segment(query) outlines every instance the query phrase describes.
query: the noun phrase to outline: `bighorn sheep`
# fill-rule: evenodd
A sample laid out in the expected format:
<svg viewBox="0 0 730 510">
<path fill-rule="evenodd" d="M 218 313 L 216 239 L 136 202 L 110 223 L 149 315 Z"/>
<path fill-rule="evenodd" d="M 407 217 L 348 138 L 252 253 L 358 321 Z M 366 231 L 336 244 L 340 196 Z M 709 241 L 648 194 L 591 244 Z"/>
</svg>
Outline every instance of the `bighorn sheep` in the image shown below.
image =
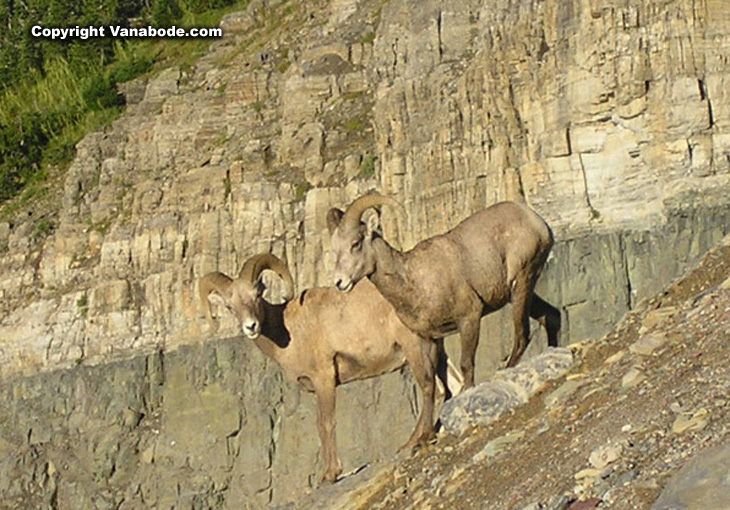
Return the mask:
<svg viewBox="0 0 730 510">
<path fill-rule="evenodd" d="M 342 470 L 336 451 L 335 424 L 335 389 L 338 385 L 379 375 L 400 368 L 408 361 L 422 393 L 423 405 L 415 428 L 404 449 L 424 444 L 434 437 L 433 413 L 434 409 L 435 373 L 440 352 L 438 346 L 417 336 L 402 324 L 392 307 L 369 281 L 353 287 L 351 294 L 344 294 L 332 288 L 312 288 L 304 291 L 297 298 L 280 305 L 269 304 L 262 296 L 264 288 L 261 278 L 263 270 L 272 270 L 284 280 L 288 300 L 294 296 L 293 280 L 285 264 L 272 254 L 260 254 L 247 259 L 236 280 L 218 272 L 209 273 L 199 279 L 199 295 L 207 319 L 214 332 L 218 327 L 211 314 L 210 302 L 226 306 L 239 320 L 244 335 L 253 340 L 263 353 L 278 363 L 288 379 L 299 384 L 306 390 L 317 394 L 317 426 L 321 442 L 324 465 L 323 481 L 334 482 Z"/>
<path fill-rule="evenodd" d="M 420 242 L 410 251 L 400 252 L 389 245 L 378 233 L 378 215 L 372 215 L 364 222 L 360 219 L 367 209 L 380 205 L 389 205 L 402 209 L 401 204 L 389 197 L 375 194 L 361 197 L 353 202 L 345 212 L 335 208 L 328 210 L 327 217 L 328 228 L 332 236 L 332 248 L 336 256 L 334 279 L 337 289 L 347 292 L 363 278 L 368 277 L 393 306 L 404 324 L 423 338 L 440 338 L 458 329 L 461 337 L 461 365 L 465 387 L 474 386 L 474 361 L 479 335 L 481 317 L 511 302 L 515 332 L 513 349 L 506 366 L 514 366 L 525 350 L 529 337 L 529 316 L 537 319 L 547 329 L 549 345 L 557 345 L 561 319 L 560 311 L 533 293 L 534 287 L 553 244 L 552 232 L 544 220 L 527 206 L 512 202 L 498 203 L 472 215 L 450 231 Z"/>
</svg>

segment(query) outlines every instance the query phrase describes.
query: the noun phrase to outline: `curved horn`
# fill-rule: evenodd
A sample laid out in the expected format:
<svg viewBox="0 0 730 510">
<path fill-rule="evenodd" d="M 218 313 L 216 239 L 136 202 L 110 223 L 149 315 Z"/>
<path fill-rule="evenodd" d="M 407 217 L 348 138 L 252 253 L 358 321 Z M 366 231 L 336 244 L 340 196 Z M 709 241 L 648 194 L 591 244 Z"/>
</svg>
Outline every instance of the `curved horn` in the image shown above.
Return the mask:
<svg viewBox="0 0 730 510">
<path fill-rule="evenodd" d="M 200 301 L 203 307 L 206 318 L 213 332 L 217 331 L 218 327 L 218 323 L 213 318 L 211 313 L 210 304 L 208 297 L 212 292 L 217 292 L 225 300 L 230 286 L 232 282 L 231 278 L 224 274 L 219 272 L 212 272 L 205 275 L 199 279 L 199 295 Z"/>
<path fill-rule="evenodd" d="M 403 212 L 405 211 L 403 206 L 397 201 L 391 197 L 377 194 L 371 194 L 360 197 L 354 201 L 350 205 L 347 209 L 342 219 L 342 223 L 354 226 L 360 222 L 362 214 L 367 209 L 380 205 L 389 205 L 398 209 Z"/>
<path fill-rule="evenodd" d="M 262 272 L 267 269 L 274 271 L 284 281 L 285 287 L 285 301 L 291 300 L 294 296 L 294 283 L 293 278 L 287 266 L 279 258 L 272 254 L 268 253 L 253 255 L 245 262 L 238 277 L 255 285 Z"/>
</svg>

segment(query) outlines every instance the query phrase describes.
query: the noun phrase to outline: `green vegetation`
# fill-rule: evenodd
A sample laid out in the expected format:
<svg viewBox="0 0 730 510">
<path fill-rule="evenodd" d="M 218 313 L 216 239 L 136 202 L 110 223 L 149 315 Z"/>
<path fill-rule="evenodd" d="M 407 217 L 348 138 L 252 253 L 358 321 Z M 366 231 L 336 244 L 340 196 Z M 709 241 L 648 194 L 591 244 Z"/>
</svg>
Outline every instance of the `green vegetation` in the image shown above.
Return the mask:
<svg viewBox="0 0 730 510">
<path fill-rule="evenodd" d="M 110 218 L 107 219 L 91 225 L 94 231 L 102 236 L 106 236 L 110 229 L 112 222 Z"/>
<path fill-rule="evenodd" d="M 377 158 L 376 156 L 368 154 L 363 158 L 360 166 L 360 170 L 358 176 L 362 179 L 367 179 L 375 175 L 375 165 Z"/>
<path fill-rule="evenodd" d="M 82 316 L 86 316 L 89 307 L 88 298 L 86 294 L 83 294 L 82 296 L 77 299 L 76 305 L 79 312 Z"/>
<path fill-rule="evenodd" d="M 344 125 L 345 130 L 349 133 L 355 133 L 363 131 L 367 127 L 366 119 L 360 117 L 356 117 L 347 120 Z"/>
<path fill-rule="evenodd" d="M 278 54 L 278 61 L 276 67 L 277 71 L 283 74 L 291 66 L 291 61 L 289 55 L 289 48 L 285 48 Z"/>
<path fill-rule="evenodd" d="M 124 108 L 124 100 L 116 85 L 170 66 L 190 67 L 210 44 L 211 39 L 123 39 L 108 37 L 76 38 L 62 41 L 31 36 L 31 27 L 38 25 L 45 27 L 132 26 L 166 26 L 191 27 L 216 26 L 225 12 L 245 7 L 249 0 L 98 0 L 94 2 L 76 2 L 72 0 L 27 0 L 23 2 L 5 2 L 0 5 L 0 20 L 4 28 L 0 33 L 0 204 L 26 190 L 23 200 L 27 202 L 41 192 L 50 167 L 65 167 L 74 157 L 76 143 L 88 132 L 102 128 L 116 118 Z"/>
<path fill-rule="evenodd" d="M 50 219 L 46 218 L 41 218 L 35 225 L 32 235 L 33 239 L 38 239 L 46 236 L 55 228 L 54 223 Z"/>
<path fill-rule="evenodd" d="M 295 190 L 295 200 L 299 200 L 303 199 L 308 191 L 312 189 L 312 185 L 306 181 L 300 183 L 296 185 Z"/>
<path fill-rule="evenodd" d="M 374 31 L 368 31 L 360 37 L 360 41 L 359 42 L 364 45 L 374 44 L 373 43 L 376 35 Z"/>
</svg>

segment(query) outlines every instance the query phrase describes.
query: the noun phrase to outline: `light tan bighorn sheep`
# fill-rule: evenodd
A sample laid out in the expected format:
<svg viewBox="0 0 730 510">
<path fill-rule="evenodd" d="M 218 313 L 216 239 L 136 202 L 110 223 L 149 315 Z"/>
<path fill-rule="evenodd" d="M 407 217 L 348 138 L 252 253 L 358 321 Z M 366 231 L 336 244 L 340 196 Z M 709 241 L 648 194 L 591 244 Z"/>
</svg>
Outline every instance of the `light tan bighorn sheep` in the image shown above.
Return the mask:
<svg viewBox="0 0 730 510">
<path fill-rule="evenodd" d="M 335 207 L 327 212 L 327 221 L 336 258 L 334 278 L 336 288 L 346 292 L 367 276 L 396 310 L 403 323 L 424 339 L 439 338 L 458 330 L 461 338 L 461 365 L 465 387 L 474 386 L 474 359 L 478 342 L 481 317 L 503 307 L 509 301 L 512 305 L 515 335 L 513 349 L 506 366 L 514 366 L 525 350 L 529 339 L 529 316 L 537 319 L 547 329 L 549 345 L 557 345 L 561 320 L 560 311 L 533 293 L 534 287 L 553 244 L 553 235 L 545 221 L 527 206 L 513 202 L 498 203 L 472 215 L 450 231 L 423 241 L 407 252 L 400 252 L 389 245 L 378 233 L 379 215 L 373 214 L 364 222 L 360 219 L 367 209 L 381 205 L 389 205 L 403 209 L 399 203 L 390 197 L 375 194 L 361 197 L 353 202 L 344 213 Z"/>
<path fill-rule="evenodd" d="M 254 341 L 263 353 L 278 363 L 288 379 L 301 385 L 305 390 L 315 393 L 317 401 L 317 426 L 321 442 L 324 465 L 323 481 L 334 482 L 341 473 L 341 464 L 336 451 L 335 422 L 335 389 L 338 385 L 379 375 L 398 369 L 408 362 L 422 394 L 423 405 L 413 433 L 403 448 L 410 448 L 427 443 L 434 437 L 433 415 L 434 411 L 435 374 L 442 347 L 420 338 L 403 325 L 391 305 L 370 282 L 361 282 L 348 295 L 331 288 L 310 288 L 286 304 L 272 305 L 262 298 L 264 287 L 261 278 L 263 270 L 272 270 L 282 278 L 286 287 L 286 300 L 294 296 L 293 280 L 285 264 L 272 254 L 260 254 L 247 259 L 236 280 L 218 272 L 209 273 L 199 279 L 199 295 L 207 319 L 214 332 L 218 327 L 211 314 L 210 302 L 226 306 L 239 320 L 244 335 Z"/>
</svg>

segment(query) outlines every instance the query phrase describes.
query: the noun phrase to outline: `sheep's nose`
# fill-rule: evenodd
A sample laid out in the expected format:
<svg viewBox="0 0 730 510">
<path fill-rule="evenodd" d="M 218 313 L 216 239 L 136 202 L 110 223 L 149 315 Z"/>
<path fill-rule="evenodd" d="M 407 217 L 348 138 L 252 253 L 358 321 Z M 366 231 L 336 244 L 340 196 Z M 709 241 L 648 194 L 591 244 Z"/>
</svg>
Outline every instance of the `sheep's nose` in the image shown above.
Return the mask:
<svg viewBox="0 0 730 510">
<path fill-rule="evenodd" d="M 243 325 L 243 331 L 245 335 L 251 338 L 257 337 L 260 331 L 259 329 L 259 325 L 258 321 L 251 321 Z"/>
</svg>

